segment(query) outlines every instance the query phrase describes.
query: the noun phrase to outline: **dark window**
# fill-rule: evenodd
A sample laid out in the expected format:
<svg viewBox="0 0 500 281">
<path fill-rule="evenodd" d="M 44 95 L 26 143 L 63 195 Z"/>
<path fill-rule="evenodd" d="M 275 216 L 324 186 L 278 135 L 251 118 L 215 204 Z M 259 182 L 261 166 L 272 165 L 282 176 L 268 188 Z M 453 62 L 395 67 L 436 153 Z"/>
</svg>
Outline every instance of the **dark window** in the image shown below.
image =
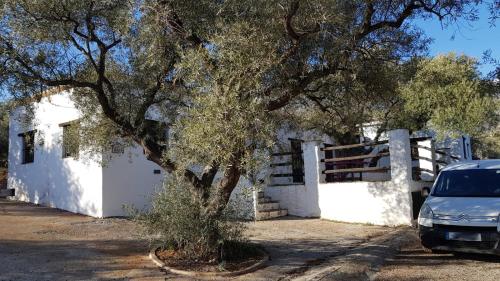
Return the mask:
<svg viewBox="0 0 500 281">
<path fill-rule="evenodd" d="M 24 133 L 18 135 L 22 138 L 22 162 L 23 164 L 32 163 L 34 162 L 35 140 L 35 131 L 31 131 Z"/>
<path fill-rule="evenodd" d="M 303 183 L 304 181 L 304 167 L 302 151 L 302 140 L 290 139 L 291 144 L 292 172 L 293 182 L 296 183 Z"/>
<path fill-rule="evenodd" d="M 432 195 L 439 197 L 500 197 L 500 169 L 471 169 L 469 170 L 463 170 L 443 171 L 439 176 Z"/>
<path fill-rule="evenodd" d="M 63 129 L 63 149 L 62 154 L 63 158 L 68 158 L 70 157 L 77 158 L 79 153 L 79 126 L 77 122 L 73 122 L 71 123 L 63 124 L 61 125 Z"/>
</svg>

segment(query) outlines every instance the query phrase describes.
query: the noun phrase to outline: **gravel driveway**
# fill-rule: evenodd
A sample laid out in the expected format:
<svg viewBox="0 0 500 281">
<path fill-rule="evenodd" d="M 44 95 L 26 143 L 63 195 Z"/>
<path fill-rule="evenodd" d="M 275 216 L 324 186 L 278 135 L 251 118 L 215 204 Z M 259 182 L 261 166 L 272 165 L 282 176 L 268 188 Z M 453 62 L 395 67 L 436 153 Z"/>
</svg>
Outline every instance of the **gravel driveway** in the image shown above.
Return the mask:
<svg viewBox="0 0 500 281">
<path fill-rule="evenodd" d="M 98 219 L 40 206 L 0 199 L 0 280 L 138 280 L 188 280 L 174 275 L 162 272 L 147 258 L 148 246 L 146 242 L 136 235 L 138 228 L 130 221 L 123 219 Z M 238 280 L 281 280 L 285 277 L 299 275 L 311 267 L 320 264 L 330 258 L 339 255 L 373 237 L 378 237 L 392 231 L 390 228 L 331 222 L 317 219 L 304 219 L 288 217 L 284 219 L 249 223 L 248 235 L 250 239 L 265 246 L 272 258 L 267 267 L 254 273 L 236 278 Z"/>
<path fill-rule="evenodd" d="M 480 255 L 467 255 L 463 254 L 456 256 L 452 254 L 435 254 L 425 253 L 420 246 L 416 233 L 414 233 L 410 242 L 401 249 L 400 253 L 393 259 L 389 260 L 377 276 L 377 281 L 428 281 L 432 280 L 447 281 L 496 281 L 500 280 L 500 257 L 496 256 Z"/>
<path fill-rule="evenodd" d="M 146 243 L 134 235 L 137 227 L 129 221 L 122 219 L 98 219 L 40 206 L 0 199 L 0 280 L 112 280 L 134 279 L 141 280 L 160 280 L 165 275 L 155 267 L 145 255 L 148 248 Z"/>
</svg>

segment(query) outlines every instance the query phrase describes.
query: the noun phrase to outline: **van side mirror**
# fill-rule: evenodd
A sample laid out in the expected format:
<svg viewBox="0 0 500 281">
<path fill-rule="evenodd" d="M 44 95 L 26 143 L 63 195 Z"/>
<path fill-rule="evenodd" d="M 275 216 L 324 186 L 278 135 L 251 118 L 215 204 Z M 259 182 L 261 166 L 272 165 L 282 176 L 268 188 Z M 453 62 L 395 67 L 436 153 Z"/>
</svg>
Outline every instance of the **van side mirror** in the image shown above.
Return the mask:
<svg viewBox="0 0 500 281">
<path fill-rule="evenodd" d="M 430 188 L 428 187 L 423 187 L 421 191 L 421 196 L 425 198 L 429 196 L 430 194 Z"/>
</svg>

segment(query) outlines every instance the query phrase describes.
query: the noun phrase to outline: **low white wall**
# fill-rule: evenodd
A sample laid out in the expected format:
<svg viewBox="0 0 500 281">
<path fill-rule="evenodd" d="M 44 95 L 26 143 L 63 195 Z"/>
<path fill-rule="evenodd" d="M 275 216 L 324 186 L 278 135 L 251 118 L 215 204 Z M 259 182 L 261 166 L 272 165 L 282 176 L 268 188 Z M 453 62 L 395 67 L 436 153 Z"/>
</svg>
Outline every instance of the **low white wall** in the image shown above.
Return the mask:
<svg viewBox="0 0 500 281">
<path fill-rule="evenodd" d="M 388 133 L 390 142 L 389 146 L 391 154 L 388 160 L 392 168 L 390 174 L 380 178 L 390 179 L 388 181 L 331 183 L 325 183 L 322 173 L 324 164 L 320 161 L 324 154 L 320 150 L 322 141 L 306 141 L 301 145 L 304 152 L 305 183 L 301 185 L 267 186 L 265 190 L 265 194 L 280 202 L 280 207 L 288 209 L 288 214 L 304 217 L 319 217 L 331 220 L 382 225 L 410 225 L 412 220 L 411 181 L 411 159 L 409 137 L 408 130 L 395 130 Z"/>
<path fill-rule="evenodd" d="M 319 205 L 321 209 L 321 218 L 332 220 L 359 223 L 366 223 L 380 225 L 407 225 L 411 223 L 410 216 L 410 212 L 407 191 L 399 185 L 389 181 L 385 182 L 356 182 L 334 183 L 319 184 Z"/>
<path fill-rule="evenodd" d="M 70 158 L 62 158 L 62 129 L 59 125 L 79 118 L 79 112 L 73 107 L 69 97 L 69 91 L 61 94 L 43 98 L 34 108 L 36 118 L 30 126 L 22 125 L 21 118 L 25 113 L 24 108 L 20 107 L 11 114 L 9 133 L 9 171 L 8 186 L 15 189 L 16 194 L 15 199 L 49 206 L 97 217 L 102 217 L 102 170 L 99 164 L 93 161 L 81 161 Z M 33 163 L 22 164 L 22 139 L 17 135 L 34 129 L 38 130 L 35 139 L 35 154 Z"/>
<path fill-rule="evenodd" d="M 391 180 L 382 182 L 356 182 L 334 183 L 320 183 L 318 187 L 319 195 L 319 207 L 321 210 L 321 217 L 326 219 L 350 222 L 375 224 L 378 225 L 411 225 L 412 218 L 411 179 L 411 160 L 409 136 L 408 131 L 402 129 L 388 132 L 389 140 L 391 171 Z"/>
</svg>

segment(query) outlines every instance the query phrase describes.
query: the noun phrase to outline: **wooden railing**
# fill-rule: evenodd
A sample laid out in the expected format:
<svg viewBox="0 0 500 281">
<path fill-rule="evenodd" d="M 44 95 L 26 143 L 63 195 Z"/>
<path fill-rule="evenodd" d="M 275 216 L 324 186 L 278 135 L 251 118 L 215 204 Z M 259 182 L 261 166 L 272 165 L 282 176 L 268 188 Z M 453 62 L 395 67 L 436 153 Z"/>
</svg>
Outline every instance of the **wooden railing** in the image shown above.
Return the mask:
<svg viewBox="0 0 500 281">
<path fill-rule="evenodd" d="M 335 146 L 327 144 L 320 150 L 324 152 L 324 157 L 321 162 L 325 163 L 325 169 L 321 172 L 326 175 L 326 181 L 329 182 L 360 181 L 363 180 L 363 173 L 386 173 L 391 169 L 390 165 L 383 167 L 379 166 L 378 163 L 381 158 L 391 156 L 387 147 L 377 153 L 373 153 L 374 148 L 378 146 L 387 144 L 389 140 L 385 140 L 381 141 Z M 365 149 L 369 147 L 372 149 Z"/>
<path fill-rule="evenodd" d="M 458 156 L 452 155 L 450 152 L 451 148 L 445 148 L 435 149 L 434 145 L 428 146 L 418 144 L 418 141 L 428 140 L 432 140 L 434 142 L 431 137 L 423 137 L 419 138 L 411 138 L 410 142 L 411 144 L 411 156 L 413 161 L 419 160 L 419 166 L 412 166 L 412 176 L 414 180 L 422 180 L 422 174 L 425 173 L 429 174 L 434 179 L 442 168 L 447 165 L 453 162 L 462 159 Z M 433 163 L 436 166 L 432 169 L 420 167 L 421 161 Z M 432 157 L 424 157 L 420 155 L 418 151 L 420 148 L 431 152 Z"/>
<path fill-rule="evenodd" d="M 437 149 L 433 147 L 435 146 L 433 138 L 431 137 L 422 137 L 420 138 L 411 138 L 410 142 L 411 144 L 412 160 L 414 161 L 418 160 L 420 165 L 412 168 L 412 174 L 414 180 L 421 180 L 422 173 L 426 173 L 430 175 L 434 179 L 442 168 L 447 165 L 462 158 L 451 154 L 451 148 L 446 147 Z M 419 149 L 423 149 L 429 151 L 432 157 L 424 157 L 418 154 Z M 429 162 L 433 164 L 433 169 L 419 167 L 422 165 L 421 161 L 425 162 Z M 419 141 L 423 141 L 425 140 L 431 140 L 433 144 L 429 147 L 424 145 L 418 144 Z"/>
</svg>

